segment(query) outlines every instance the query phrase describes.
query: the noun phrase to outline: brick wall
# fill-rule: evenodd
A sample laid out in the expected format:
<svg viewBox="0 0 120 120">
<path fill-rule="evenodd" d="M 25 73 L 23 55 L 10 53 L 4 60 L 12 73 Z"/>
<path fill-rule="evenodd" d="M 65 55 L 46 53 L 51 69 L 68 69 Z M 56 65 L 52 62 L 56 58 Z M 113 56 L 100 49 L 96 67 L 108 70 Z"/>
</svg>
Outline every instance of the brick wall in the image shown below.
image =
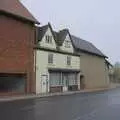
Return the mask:
<svg viewBox="0 0 120 120">
<path fill-rule="evenodd" d="M 33 24 L 32 23 L 24 22 L 21 21 L 13 18 L 9 16 L 9 17 L 2 15 L 0 15 L 0 73 L 23 73 L 27 75 L 26 82 L 26 93 L 35 92 L 35 86 L 34 71 L 34 53 L 33 48 L 35 37 L 35 29 Z"/>
</svg>

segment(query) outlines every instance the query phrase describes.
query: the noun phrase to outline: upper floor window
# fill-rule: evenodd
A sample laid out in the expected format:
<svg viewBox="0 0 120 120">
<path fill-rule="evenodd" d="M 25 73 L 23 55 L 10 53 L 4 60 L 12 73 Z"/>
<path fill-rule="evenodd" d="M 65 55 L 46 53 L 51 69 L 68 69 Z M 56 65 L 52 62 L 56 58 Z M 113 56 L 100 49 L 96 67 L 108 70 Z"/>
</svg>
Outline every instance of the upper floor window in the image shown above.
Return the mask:
<svg viewBox="0 0 120 120">
<path fill-rule="evenodd" d="M 71 56 L 67 56 L 67 65 L 71 65 Z"/>
<path fill-rule="evenodd" d="M 46 43 L 47 43 L 51 44 L 52 42 L 52 36 L 46 35 Z"/>
<path fill-rule="evenodd" d="M 49 53 L 51 54 L 48 54 L 48 62 L 49 64 L 53 64 L 53 54 Z"/>
<path fill-rule="evenodd" d="M 65 46 L 66 48 L 70 48 L 70 41 L 66 40 L 65 42 Z"/>
</svg>

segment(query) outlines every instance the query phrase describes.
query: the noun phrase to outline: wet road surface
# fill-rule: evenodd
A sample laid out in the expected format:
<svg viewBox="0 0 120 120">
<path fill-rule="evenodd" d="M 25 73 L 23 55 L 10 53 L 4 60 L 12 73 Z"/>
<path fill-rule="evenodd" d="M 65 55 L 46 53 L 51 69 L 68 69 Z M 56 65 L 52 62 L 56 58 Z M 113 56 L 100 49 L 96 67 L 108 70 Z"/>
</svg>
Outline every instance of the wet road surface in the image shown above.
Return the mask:
<svg viewBox="0 0 120 120">
<path fill-rule="evenodd" d="M 64 96 L 60 96 L 45 98 L 30 100 L 25 100 L 10 102 L 6 102 L 0 103 L 0 120 L 120 120 L 120 88 L 117 88 L 117 89 L 101 92 L 88 93 L 84 93 L 72 95 Z"/>
</svg>

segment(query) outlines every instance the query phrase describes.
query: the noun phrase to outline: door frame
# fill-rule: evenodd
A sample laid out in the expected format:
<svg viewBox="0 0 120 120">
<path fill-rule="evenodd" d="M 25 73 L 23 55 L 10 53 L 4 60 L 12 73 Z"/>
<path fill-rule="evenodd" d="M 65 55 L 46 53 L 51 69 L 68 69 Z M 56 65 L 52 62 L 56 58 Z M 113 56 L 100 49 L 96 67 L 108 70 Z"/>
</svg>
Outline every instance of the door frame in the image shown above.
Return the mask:
<svg viewBox="0 0 120 120">
<path fill-rule="evenodd" d="M 41 75 L 41 89 L 41 93 L 47 93 L 48 91 L 48 75 Z M 42 78 L 45 77 L 46 77 L 46 83 L 45 81 L 46 85 L 45 84 L 46 88 L 46 91 L 44 92 L 42 91 L 43 89 L 42 90 L 43 86 L 43 79 Z"/>
<path fill-rule="evenodd" d="M 82 74 L 80 77 L 80 90 L 84 90 L 85 88 L 85 78 Z"/>
<path fill-rule="evenodd" d="M 66 73 L 62 73 L 62 77 L 63 85 L 63 92 L 68 91 L 68 81 L 69 83 L 68 74 Z M 66 79 L 67 80 L 64 79 L 65 77 Z M 64 82 L 64 80 L 65 80 L 65 81 Z M 65 84 L 64 85 L 64 83 L 65 83 Z"/>
</svg>

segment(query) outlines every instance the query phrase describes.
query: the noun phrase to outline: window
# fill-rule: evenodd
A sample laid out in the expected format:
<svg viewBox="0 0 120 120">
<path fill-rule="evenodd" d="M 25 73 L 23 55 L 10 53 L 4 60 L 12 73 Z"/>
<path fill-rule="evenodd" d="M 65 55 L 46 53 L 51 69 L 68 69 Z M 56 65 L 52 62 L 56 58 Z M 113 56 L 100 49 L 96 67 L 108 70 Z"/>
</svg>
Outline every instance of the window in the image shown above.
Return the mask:
<svg viewBox="0 0 120 120">
<path fill-rule="evenodd" d="M 77 73 L 72 73 L 68 75 L 69 79 L 69 85 L 77 85 Z"/>
<path fill-rule="evenodd" d="M 70 41 L 66 40 L 65 42 L 65 46 L 66 48 L 70 48 Z"/>
<path fill-rule="evenodd" d="M 79 84 L 77 82 L 77 73 L 69 73 L 55 72 L 50 72 L 49 76 L 50 80 L 50 86 L 64 86 L 75 85 Z"/>
<path fill-rule="evenodd" d="M 62 83 L 64 86 L 68 86 L 69 82 L 69 78 L 67 73 L 62 73 Z"/>
<path fill-rule="evenodd" d="M 57 72 L 53 72 L 55 73 L 50 73 L 50 86 L 58 86 L 62 85 L 61 80 L 61 73 Z"/>
<path fill-rule="evenodd" d="M 71 56 L 67 56 L 67 65 L 71 65 Z"/>
<path fill-rule="evenodd" d="M 52 36 L 46 35 L 46 43 L 52 44 Z"/>
<path fill-rule="evenodd" d="M 53 54 L 48 54 L 48 62 L 49 64 L 53 64 Z"/>
</svg>

